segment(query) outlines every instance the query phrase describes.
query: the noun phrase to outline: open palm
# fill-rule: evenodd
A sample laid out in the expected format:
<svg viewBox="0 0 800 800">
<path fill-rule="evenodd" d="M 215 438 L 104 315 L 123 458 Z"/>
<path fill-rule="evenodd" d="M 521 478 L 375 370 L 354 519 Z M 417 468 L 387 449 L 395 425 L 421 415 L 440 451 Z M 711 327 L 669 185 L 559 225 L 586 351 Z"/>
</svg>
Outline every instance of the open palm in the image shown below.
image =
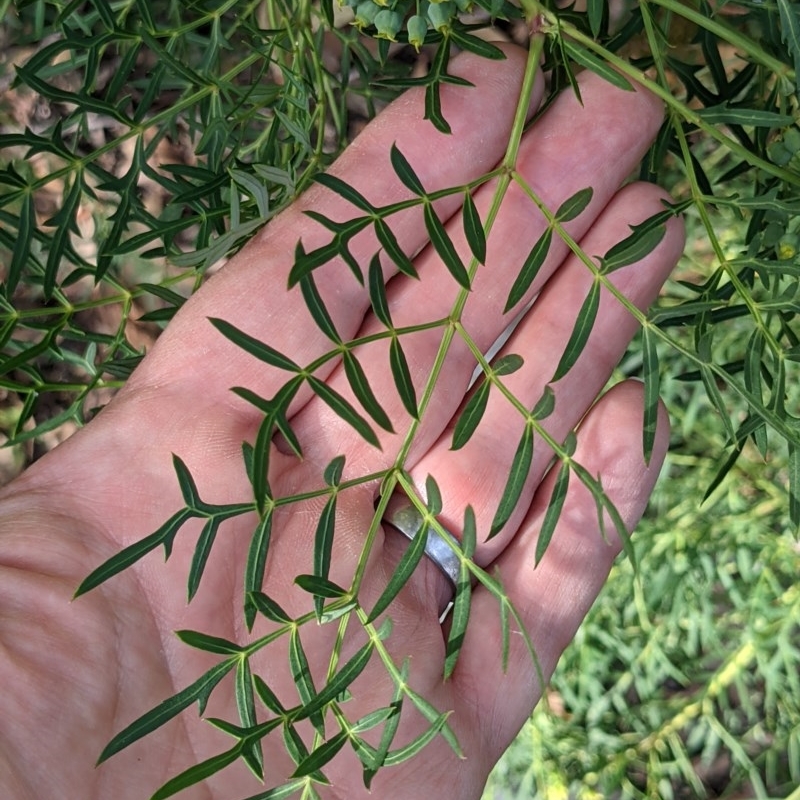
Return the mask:
<svg viewBox="0 0 800 800">
<path fill-rule="evenodd" d="M 216 664 L 220 657 L 187 647 L 172 632 L 187 628 L 245 644 L 271 628 L 262 618 L 249 633 L 241 616 L 243 573 L 254 518 L 240 516 L 222 528 L 196 597 L 187 605 L 186 582 L 199 527 L 184 526 L 167 563 L 152 555 L 73 603 L 70 598 L 89 571 L 121 549 L 154 531 L 182 505 L 171 454 L 186 463 L 205 502 L 226 504 L 253 500 L 241 453 L 257 430 L 263 415 L 229 389 L 237 385 L 271 398 L 285 382 L 286 374 L 253 358 L 221 335 L 208 318 L 225 320 L 304 366 L 332 348 L 312 318 L 299 288 L 285 289 L 299 239 L 308 253 L 331 236 L 305 210 L 345 221 L 354 210 L 330 190 L 317 185 L 271 223 L 186 304 L 118 397 L 92 423 L 34 466 L 0 495 L 0 678 L 3 688 L 0 740 L 0 794 L 12 798 L 145 798 L 178 772 L 229 747 L 231 740 L 190 711 L 94 769 L 96 758 L 115 733 Z M 427 475 L 434 475 L 443 497 L 442 524 L 458 536 L 467 504 L 475 510 L 478 537 L 475 561 L 497 575 L 524 620 L 546 677 L 599 590 L 619 546 L 600 535 L 594 498 L 578 481 L 572 481 L 551 545 L 537 567 L 535 542 L 556 476 L 547 471 L 552 454 L 541 441 L 534 446 L 532 467 L 514 512 L 499 535 L 485 541 L 525 422 L 500 393 L 493 393 L 477 432 L 461 450 L 451 450 L 453 428 L 468 391 L 476 357 L 457 334 L 404 463 L 422 495 Z M 432 563 L 424 559 L 387 613 L 394 622 L 386 646 L 398 666 L 408 657 L 410 686 L 449 718 L 466 759 L 462 759 L 439 737 L 412 759 L 379 772 L 372 784 L 373 798 L 479 797 L 488 772 L 537 702 L 543 687 L 522 637 L 512 637 L 507 671 L 500 658 L 502 632 L 495 598 L 476 587 L 461 658 L 451 678 L 442 680 L 445 646 L 437 609 L 450 590 Z M 621 185 L 643 154 L 662 119 L 658 102 L 643 93 L 621 91 L 588 74 L 582 79 L 582 107 L 571 93 L 562 96 L 525 135 L 517 169 L 552 210 L 583 187 L 594 189 L 590 205 L 565 228 L 589 256 L 601 255 L 662 206 L 663 194 L 650 184 Z M 519 90 L 525 54 L 509 48 L 507 61 L 493 66 L 464 55 L 451 67 L 477 87 L 442 87 L 443 110 L 454 132 L 444 137 L 422 119 L 422 95 L 412 91 L 392 105 L 360 135 L 331 170 L 379 206 L 410 196 L 389 163 L 394 142 L 429 191 L 466 184 L 492 168 L 503 155 Z M 478 271 L 459 323 L 484 353 L 528 300 L 538 298 L 504 349 L 524 356 L 524 366 L 503 381 L 529 409 L 551 381 L 593 277 L 557 236 L 531 288 L 513 311 L 502 313 L 510 286 L 546 223 L 528 196 L 516 186 L 509 191 L 488 238 L 486 265 Z M 605 288 L 589 342 L 571 370 L 553 385 L 556 407 L 546 421 L 547 432 L 559 442 L 580 422 L 574 459 L 601 482 L 630 528 L 642 513 L 666 447 L 667 426 L 662 414 L 649 467 L 642 458 L 642 390 L 638 384 L 621 384 L 593 405 L 638 324 Z M 412 422 L 392 380 L 385 338 L 358 347 L 357 356 L 395 431 L 380 431 L 380 450 L 369 444 L 304 385 L 292 402 L 290 422 L 304 450 L 300 461 L 279 436 L 273 443 L 269 483 L 276 498 L 322 489 L 324 467 L 345 453 L 344 479 L 390 470 Z M 390 261 L 382 263 L 392 321 L 398 329 L 449 316 L 459 288 L 426 239 L 421 210 L 417 206 L 392 218 L 392 228 L 404 252 L 414 254 L 420 281 L 393 275 Z M 263 589 L 294 617 L 312 609 L 311 597 L 293 583 L 298 574 L 312 572 L 315 527 L 326 498 L 318 495 L 276 510 Z M 381 485 L 376 479 L 340 493 L 331 580 L 348 587 L 358 565 Z M 314 271 L 317 288 L 343 340 L 380 330 L 367 293 L 336 260 Z M 278 731 L 265 738 L 265 788 L 241 762 L 187 791 L 189 798 L 243 798 L 285 782 L 295 769 Z M 651 303 L 683 247 L 682 225 L 673 219 L 655 251 L 613 274 L 614 285 L 640 309 Z M 359 604 L 371 609 L 408 543 L 398 532 L 379 530 L 359 590 Z M 343 707 L 352 721 L 391 702 L 395 685 L 376 657 L 350 688 L 354 697 Z M 298 702 L 284 638 L 261 652 L 252 665 L 288 708 Z M 317 789 L 322 797 L 367 797 L 357 756 L 346 746 L 323 771 L 332 784 Z M 431 370 L 446 326 L 404 336 L 403 346 L 418 393 Z M 337 628 L 305 625 L 302 641 L 317 688 L 324 685 Z M 454 193 L 435 206 L 463 257 L 469 254 Z M 237 720 L 233 684 L 226 679 L 211 697 L 206 715 Z M 341 362 L 331 359 L 314 374 L 356 405 Z M 404 712 L 394 746 L 410 741 L 430 725 L 421 714 Z M 379 246 L 367 230 L 350 247 L 364 269 Z M 364 634 L 352 623 L 341 651 L 345 661 L 364 644 Z M 474 196 L 484 220 L 493 186 L 482 186 Z M 312 728 L 298 727 L 310 748 Z"/>
</svg>

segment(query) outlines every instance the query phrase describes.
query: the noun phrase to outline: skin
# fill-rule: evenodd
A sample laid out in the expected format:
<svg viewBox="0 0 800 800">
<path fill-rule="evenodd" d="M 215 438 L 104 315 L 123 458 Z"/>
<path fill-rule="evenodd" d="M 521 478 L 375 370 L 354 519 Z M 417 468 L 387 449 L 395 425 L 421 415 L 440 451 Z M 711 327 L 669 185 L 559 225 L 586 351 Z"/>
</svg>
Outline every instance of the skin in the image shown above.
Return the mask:
<svg viewBox="0 0 800 800">
<path fill-rule="evenodd" d="M 213 503 L 247 502 L 251 497 L 241 460 L 241 441 L 253 440 L 261 415 L 229 391 L 238 384 L 270 398 L 287 378 L 223 339 L 207 318 L 224 318 L 303 365 L 331 348 L 311 319 L 298 289 L 284 289 L 298 238 L 308 251 L 328 240 L 323 229 L 302 213 L 309 208 L 341 220 L 354 213 L 340 198 L 318 185 L 261 232 L 187 303 L 116 399 L 92 422 L 0 492 L 0 686 L 0 795 L 15 798 L 144 798 L 187 766 L 230 747 L 231 741 L 189 711 L 98 767 L 93 764 L 109 739 L 138 716 L 195 679 L 219 659 L 179 643 L 172 631 L 188 628 L 242 642 L 269 629 L 262 619 L 248 635 L 241 617 L 242 572 L 253 520 L 238 517 L 221 532 L 195 600 L 187 606 L 185 581 L 198 529 L 189 524 L 179 535 L 169 562 L 154 553 L 98 589 L 70 602 L 79 581 L 105 559 L 156 529 L 182 505 L 171 461 L 174 452 L 189 466 L 203 499 Z M 517 509 L 500 535 L 484 542 L 522 429 L 521 419 L 495 390 L 477 433 L 461 451 L 450 450 L 453 424 L 464 401 L 475 360 L 457 336 L 405 465 L 419 486 L 434 474 L 444 499 L 442 522 L 458 535 L 466 503 L 475 509 L 479 539 L 476 560 L 499 578 L 521 614 L 547 677 L 599 591 L 620 545 L 599 532 L 594 501 L 578 481 L 573 480 L 552 543 L 539 565 L 534 560 L 537 536 L 555 479 L 546 445 L 536 441 L 531 472 Z M 444 637 L 435 613 L 449 587 L 425 558 L 389 612 L 395 624 L 387 645 L 398 663 L 410 655 L 410 685 L 444 711 L 467 757 L 460 761 L 440 738 L 410 761 L 378 773 L 369 796 L 401 800 L 431 796 L 478 798 L 490 770 L 542 695 L 538 673 L 519 636 L 512 635 L 508 671 L 499 662 L 501 631 L 496 601 L 477 587 L 460 662 L 451 678 L 443 683 Z M 664 194 L 651 185 L 622 185 L 658 129 L 662 109 L 651 95 L 617 90 L 589 75 L 582 77 L 583 108 L 567 93 L 525 135 L 518 168 L 551 209 L 586 185 L 595 188 L 591 205 L 566 227 L 590 255 L 603 254 L 638 222 L 659 210 Z M 389 147 L 396 142 L 428 190 L 462 184 L 491 168 L 503 155 L 522 74 L 525 54 L 509 48 L 507 61 L 489 66 L 466 54 L 452 68 L 477 88 L 443 86 L 443 108 L 454 134 L 445 138 L 422 119 L 423 95 L 411 90 L 368 126 L 332 169 L 379 205 L 408 196 L 389 165 Z M 601 481 L 631 530 L 642 513 L 666 451 L 669 425 L 662 409 L 650 466 L 642 458 L 642 386 L 634 381 L 617 386 L 592 405 L 637 327 L 630 315 L 606 290 L 589 344 L 571 371 L 553 386 L 557 402 L 546 429 L 559 440 L 579 423 L 575 459 Z M 380 432 L 382 450 L 370 446 L 306 391 L 296 397 L 290 416 L 306 456 L 300 462 L 276 440 L 269 474 L 275 496 L 322 487 L 322 470 L 333 457 L 346 453 L 345 479 L 392 465 L 410 423 L 389 374 L 386 345 L 380 341 L 356 352 L 396 431 Z M 506 379 L 509 388 L 531 408 L 552 376 L 592 279 L 557 237 L 528 297 L 539 297 L 504 350 L 524 356 L 524 368 Z M 511 282 L 545 223 L 522 191 L 511 189 L 489 238 L 487 265 L 479 270 L 462 318 L 478 346 L 488 348 L 516 312 L 501 313 Z M 396 276 L 383 264 L 395 326 L 447 316 L 458 289 L 426 241 L 416 208 L 391 221 L 405 252 L 415 253 L 420 282 Z M 264 590 L 293 615 L 309 611 L 309 598 L 291 583 L 295 574 L 311 571 L 313 534 L 324 498 L 277 511 Z M 332 579 L 345 585 L 354 572 L 380 487 L 370 484 L 340 494 Z M 378 329 L 366 293 L 339 262 L 317 270 L 316 282 L 343 339 Z M 683 248 L 682 224 L 672 219 L 658 248 L 644 259 L 613 274 L 614 285 L 642 310 L 652 302 Z M 396 531 L 379 531 L 360 594 L 365 608 L 375 601 L 407 543 Z M 247 797 L 265 788 L 239 763 L 180 796 L 203 800 Z M 354 698 L 344 706 L 351 720 L 389 702 L 393 687 L 376 658 L 352 686 Z M 366 798 L 356 755 L 346 746 L 325 770 L 333 785 L 320 791 L 324 798 Z M 280 642 L 253 664 L 288 706 L 298 702 Z M 403 345 L 419 392 L 442 336 L 439 330 L 404 337 Z M 323 683 L 335 626 L 305 626 L 302 640 L 319 688 Z M 267 786 L 280 784 L 293 770 L 279 737 L 265 740 Z M 237 720 L 231 684 L 223 682 L 213 695 L 207 714 Z M 316 376 L 352 398 L 341 365 L 330 361 Z M 394 746 L 407 742 L 427 727 L 421 717 L 405 713 Z M 365 231 L 352 250 L 364 266 L 379 246 Z M 459 250 L 467 256 L 457 214 L 448 227 Z M 364 642 L 353 628 L 342 652 L 345 659 Z M 457 194 L 436 207 L 442 219 L 457 212 Z M 483 187 L 474 197 L 484 219 L 492 187 Z"/>
</svg>

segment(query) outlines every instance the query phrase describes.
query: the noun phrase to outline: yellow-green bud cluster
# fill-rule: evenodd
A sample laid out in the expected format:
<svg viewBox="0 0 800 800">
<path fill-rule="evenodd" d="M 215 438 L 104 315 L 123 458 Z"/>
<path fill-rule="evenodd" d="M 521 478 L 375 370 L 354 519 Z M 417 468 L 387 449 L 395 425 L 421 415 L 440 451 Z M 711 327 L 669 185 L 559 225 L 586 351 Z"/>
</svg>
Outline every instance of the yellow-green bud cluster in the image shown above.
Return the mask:
<svg viewBox="0 0 800 800">
<path fill-rule="evenodd" d="M 418 50 L 422 46 L 429 31 L 446 32 L 457 18 L 458 14 L 471 11 L 476 0 L 339 0 L 354 9 L 353 23 L 358 29 L 375 37 L 392 41 L 397 41 L 398 34 L 405 30 L 408 42 Z"/>
</svg>

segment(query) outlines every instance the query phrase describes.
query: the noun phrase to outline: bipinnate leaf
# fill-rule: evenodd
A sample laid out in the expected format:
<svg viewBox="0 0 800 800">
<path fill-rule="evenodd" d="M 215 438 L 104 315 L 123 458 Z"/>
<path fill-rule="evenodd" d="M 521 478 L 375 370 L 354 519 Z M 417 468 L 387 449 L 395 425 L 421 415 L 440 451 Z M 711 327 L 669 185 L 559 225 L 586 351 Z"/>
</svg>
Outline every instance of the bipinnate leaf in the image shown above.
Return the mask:
<svg viewBox="0 0 800 800">
<path fill-rule="evenodd" d="M 247 334 L 224 320 L 216 318 L 210 318 L 210 323 L 228 339 L 251 355 L 263 362 L 284 370 L 295 372 L 299 372 L 300 368 L 293 360 L 282 354 L 267 344 Z"/>
<path fill-rule="evenodd" d="M 481 420 L 487 407 L 491 386 L 490 381 L 484 380 L 475 390 L 468 400 L 457 420 L 453 433 L 451 449 L 456 450 L 461 448 L 469 441 Z"/>
<path fill-rule="evenodd" d="M 504 308 L 504 313 L 506 313 L 519 303 L 531 286 L 547 256 L 552 240 L 552 229 L 548 227 L 533 246 L 512 286 Z"/>
<path fill-rule="evenodd" d="M 573 330 L 551 381 L 556 382 L 565 375 L 574 365 L 583 351 L 591 333 L 599 309 L 601 285 L 599 281 L 595 280 L 578 313 Z"/>
<path fill-rule="evenodd" d="M 466 289 L 470 289 L 470 280 L 466 269 L 460 258 L 450 237 L 445 227 L 439 218 L 430 202 L 425 202 L 423 213 L 425 224 L 431 243 L 447 269 L 460 286 Z"/>
<path fill-rule="evenodd" d="M 561 204 L 555 214 L 555 218 L 558 222 L 562 223 L 573 220 L 581 214 L 591 201 L 593 194 L 593 190 L 590 186 L 576 192 Z"/>
<path fill-rule="evenodd" d="M 99 764 L 163 725 L 195 702 L 199 703 L 199 709 L 202 714 L 208 699 L 215 686 L 235 667 L 239 660 L 239 655 L 224 660 L 210 669 L 191 685 L 161 703 L 150 711 L 140 717 L 115 736 L 105 747 L 98 760 Z"/>
<path fill-rule="evenodd" d="M 527 422 L 513 458 L 507 481 L 490 529 L 489 538 L 494 537 L 504 526 L 517 506 L 520 497 L 531 468 L 533 452 L 534 434 L 532 426 Z"/>
<path fill-rule="evenodd" d="M 471 251 L 476 260 L 481 264 L 485 264 L 486 258 L 486 238 L 483 225 L 471 194 L 469 191 L 465 191 L 462 209 L 462 216 L 465 235 Z"/>
<path fill-rule="evenodd" d="M 569 462 L 565 461 L 560 465 L 553 492 L 547 507 L 540 531 L 538 535 L 535 556 L 535 564 L 539 564 L 550 542 L 558 522 L 564 503 L 567 494 L 570 475 L 570 467 Z"/>
</svg>

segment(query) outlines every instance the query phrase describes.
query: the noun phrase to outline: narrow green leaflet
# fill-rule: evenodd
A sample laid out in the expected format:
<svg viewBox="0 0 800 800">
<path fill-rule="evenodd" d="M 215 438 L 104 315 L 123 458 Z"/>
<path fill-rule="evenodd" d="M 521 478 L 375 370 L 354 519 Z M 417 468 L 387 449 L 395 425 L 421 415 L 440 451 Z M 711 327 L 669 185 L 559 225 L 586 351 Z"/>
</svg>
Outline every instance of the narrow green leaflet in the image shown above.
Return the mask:
<svg viewBox="0 0 800 800">
<path fill-rule="evenodd" d="M 425 522 L 411 542 L 400 560 L 386 587 L 370 613 L 367 622 L 373 622 L 391 603 L 406 583 L 418 565 L 424 554 L 428 533 L 428 524 Z"/>
<path fill-rule="evenodd" d="M 552 240 L 552 229 L 548 227 L 533 246 L 510 290 L 503 312 L 506 313 L 519 303 L 531 286 L 547 256 Z"/>
<path fill-rule="evenodd" d="M 342 340 L 338 333 L 313 279 L 313 276 L 309 273 L 299 280 L 302 293 L 306 306 L 314 320 L 322 332 L 336 344 L 341 344 Z"/>
<path fill-rule="evenodd" d="M 524 360 L 522 356 L 513 353 L 502 356 L 492 363 L 491 367 L 492 373 L 496 376 L 506 376 L 514 373 L 521 369 L 524 364 Z"/>
<path fill-rule="evenodd" d="M 385 766 L 395 766 L 408 760 L 418 753 L 441 732 L 446 729 L 446 725 L 449 713 L 440 713 L 432 722 L 431 726 L 421 734 L 406 745 L 396 750 L 390 751 L 387 755 L 385 761 Z"/>
<path fill-rule="evenodd" d="M 156 531 L 152 534 L 120 551 L 90 573 L 81 583 L 74 594 L 75 598 L 87 592 L 128 568 L 154 549 L 163 545 L 168 556 L 171 551 L 174 539 L 178 531 L 187 520 L 199 516 L 191 509 L 185 508 L 175 514 Z"/>
<path fill-rule="evenodd" d="M 727 101 L 718 105 L 700 109 L 696 112 L 702 119 L 713 124 L 736 125 L 771 128 L 784 127 L 793 123 L 793 116 L 763 110 L 732 106 Z"/>
<path fill-rule="evenodd" d="M 413 419 L 419 419 L 419 413 L 415 388 L 405 354 L 400 343 L 399 337 L 393 335 L 390 345 L 389 355 L 391 372 L 403 406 Z"/>
<path fill-rule="evenodd" d="M 301 779 L 288 782 L 282 785 L 246 798 L 244 800 L 285 800 L 294 796 L 306 786 L 306 780 L 302 777 Z"/>
<path fill-rule="evenodd" d="M 244 742 L 240 740 L 229 750 L 211 757 L 189 768 L 171 779 L 152 795 L 151 800 L 164 800 L 187 788 L 195 785 L 217 773 L 236 761 L 242 753 Z"/>
<path fill-rule="evenodd" d="M 425 698 L 408 687 L 406 687 L 406 694 L 410 699 L 418 711 L 430 722 L 435 726 L 440 726 L 441 735 L 450 746 L 454 753 L 461 759 L 464 754 L 452 729 L 446 723 L 446 719 L 450 712 L 446 712 L 443 714 Z M 387 758 L 387 766 L 394 763 L 399 763 L 402 759 L 396 760 Z M 445 722 L 441 723 L 441 716 L 445 716 Z"/>
<path fill-rule="evenodd" d="M 380 449 L 380 443 L 370 425 L 353 407 L 347 400 L 326 384 L 313 376 L 309 376 L 308 381 L 311 388 L 337 415 L 353 427 L 367 442 Z"/>
<path fill-rule="evenodd" d="M 536 420 L 540 421 L 550 416 L 555 408 L 555 393 L 551 387 L 548 385 L 544 387 L 542 396 L 537 402 L 532 411 L 532 415 Z"/>
<path fill-rule="evenodd" d="M 391 318 L 382 270 L 378 252 L 371 259 L 368 271 L 368 287 L 370 300 L 373 311 L 378 320 L 388 329 L 393 329 L 393 324 Z"/>
<path fill-rule="evenodd" d="M 308 661 L 301 641 L 299 628 L 294 626 L 291 631 L 289 643 L 289 661 L 291 672 L 299 697 L 304 705 L 310 704 L 314 699 L 317 693 L 313 681 Z M 324 722 L 319 710 L 309 715 L 311 721 L 318 733 L 324 736 Z"/>
<path fill-rule="evenodd" d="M 482 38 L 477 37 L 470 34 L 464 29 L 455 26 L 449 29 L 450 38 L 462 49 L 472 52 L 486 59 L 503 60 L 507 57 L 501 49 Z"/>
<path fill-rule="evenodd" d="M 381 218 L 377 218 L 374 223 L 375 230 L 377 239 L 383 247 L 386 253 L 401 272 L 415 279 L 419 277 L 414 265 L 405 253 L 397 240 L 395 235 L 386 221 Z"/>
<path fill-rule="evenodd" d="M 295 372 L 299 372 L 300 368 L 293 360 L 285 356 L 267 344 L 245 333 L 226 321 L 216 318 L 210 318 L 211 324 L 227 338 L 239 347 L 263 362 L 284 370 Z"/>
<path fill-rule="evenodd" d="M 604 13 L 607 4 L 606 0 L 587 0 L 587 13 L 593 38 L 597 39 L 600 35 Z"/>
<path fill-rule="evenodd" d="M 538 535 L 535 557 L 535 563 L 539 564 L 551 540 L 559 519 L 567 493 L 571 469 L 568 461 L 561 463 L 554 487 L 553 493 L 548 504 L 542 525 Z"/>
<path fill-rule="evenodd" d="M 466 561 L 462 561 L 460 566 L 453 604 L 449 619 L 450 624 L 446 644 L 446 653 L 443 678 L 447 680 L 452 674 L 456 667 L 465 638 L 467 625 L 470 615 L 472 583 L 470 570 Z M 474 514 L 473 516 L 473 534 L 474 532 Z"/>
<path fill-rule="evenodd" d="M 198 589 L 220 525 L 224 519 L 220 516 L 216 515 L 209 518 L 205 524 L 198 539 L 193 555 L 188 578 L 187 596 L 188 602 L 193 599 Z"/>
<path fill-rule="evenodd" d="M 443 506 L 442 496 L 438 484 L 432 475 L 429 474 L 426 478 L 425 486 L 426 488 L 426 508 L 432 516 L 436 516 L 441 513 Z"/>
<path fill-rule="evenodd" d="M 599 281 L 595 279 L 589 292 L 577 316 L 573 330 L 551 381 L 556 382 L 569 371 L 582 353 L 592 331 L 599 307 L 601 286 Z"/>
<path fill-rule="evenodd" d="M 796 530 L 800 525 L 800 448 L 795 443 L 789 442 L 788 446 L 789 456 L 788 464 L 789 482 L 789 505 L 790 519 Z"/>
<path fill-rule="evenodd" d="M 564 49 L 569 56 L 580 65 L 585 67 L 615 86 L 626 91 L 634 91 L 627 79 L 591 52 L 575 42 L 561 37 Z"/>
<path fill-rule="evenodd" d="M 465 235 L 471 251 L 476 260 L 481 264 L 485 264 L 486 258 L 486 239 L 483 225 L 471 194 L 467 189 L 464 195 L 464 199 L 462 207 L 462 217 Z"/>
<path fill-rule="evenodd" d="M 486 409 L 491 388 L 490 380 L 484 380 L 475 390 L 464 407 L 459 417 L 453 432 L 451 449 L 456 450 L 461 448 L 469 441 L 481 420 Z"/>
<path fill-rule="evenodd" d="M 243 652 L 242 648 L 235 643 L 223 638 L 217 637 L 191 630 L 179 630 L 174 633 L 181 641 L 190 646 L 204 651 L 224 655 L 231 655 Z"/>
<path fill-rule="evenodd" d="M 222 661 L 212 668 L 191 685 L 166 700 L 136 720 L 115 736 L 105 747 L 98 760 L 98 765 L 139 739 L 157 729 L 195 702 L 199 704 L 201 715 L 212 689 L 237 665 L 239 659 L 238 655 Z"/>
<path fill-rule="evenodd" d="M 303 777 L 312 774 L 320 769 L 333 759 L 346 743 L 348 739 L 348 731 L 340 731 L 340 732 L 310 753 L 306 758 L 302 760 L 291 777 Z"/>
<path fill-rule="evenodd" d="M 390 152 L 390 159 L 394 170 L 400 180 L 412 193 L 421 197 L 427 196 L 421 181 L 406 158 L 393 142 Z"/>
<path fill-rule="evenodd" d="M 248 658 L 242 658 L 237 666 L 235 677 L 235 696 L 237 708 L 242 726 L 247 729 L 255 729 L 257 725 L 253 678 Z M 249 745 L 244 747 L 241 756 L 249 768 L 259 780 L 263 780 L 263 753 L 260 740 L 255 738 Z M 275 724 L 279 724 L 278 720 L 273 720 Z"/>
<path fill-rule="evenodd" d="M 795 75 L 795 84 L 800 95 L 800 8 L 794 0 L 776 0 L 781 24 L 781 37 L 793 55 Z"/>
<path fill-rule="evenodd" d="M 253 676 L 254 687 L 259 698 L 267 709 L 280 718 L 285 715 L 285 709 L 273 691 L 258 674 Z"/>
<path fill-rule="evenodd" d="M 379 402 L 372 389 L 361 365 L 351 350 L 345 349 L 342 357 L 345 374 L 354 394 L 370 417 L 382 428 L 390 433 L 394 430 L 391 421 Z"/>
<path fill-rule="evenodd" d="M 461 260 L 449 235 L 430 202 L 426 202 L 424 206 L 424 220 L 430 241 L 446 267 L 459 285 L 466 289 L 470 289 L 470 282 L 468 273 Z"/>
<path fill-rule="evenodd" d="M 666 232 L 665 225 L 660 225 L 654 228 L 649 228 L 642 225 L 633 227 L 633 233 L 628 237 L 612 247 L 601 260 L 601 271 L 606 275 L 621 268 L 637 262 L 652 252 L 662 240 Z"/>
<path fill-rule="evenodd" d="M 581 214 L 591 201 L 593 194 L 593 190 L 590 186 L 578 191 L 561 204 L 555 214 L 555 218 L 558 222 L 562 223 L 573 220 Z"/>
<path fill-rule="evenodd" d="M 329 189 L 361 210 L 371 215 L 375 214 L 376 209 L 369 201 L 347 182 L 327 172 L 321 172 L 315 176 L 314 180 Z"/>
<path fill-rule="evenodd" d="M 526 422 L 523 433 L 513 458 L 507 482 L 497 510 L 491 525 L 490 533 L 488 538 L 492 538 L 501 530 L 516 508 L 523 489 L 531 468 L 533 452 L 534 434 L 532 426 Z"/>
<path fill-rule="evenodd" d="M 326 686 L 309 702 L 305 704 L 299 713 L 295 715 L 294 720 L 307 718 L 319 711 L 342 694 L 364 670 L 369 662 L 374 650 L 374 644 L 370 641 L 360 648 L 336 674 Z"/>
<path fill-rule="evenodd" d="M 644 325 L 642 333 L 643 353 L 644 407 L 643 434 L 643 453 L 645 461 L 649 466 L 655 441 L 657 427 L 660 392 L 660 379 L 659 358 L 657 348 L 657 338 L 650 325 Z"/>
<path fill-rule="evenodd" d="M 337 500 L 338 495 L 334 493 L 325 504 L 316 528 L 314 544 L 314 572 L 316 576 L 327 579 L 330 567 L 334 536 Z M 318 619 L 323 609 L 323 598 L 315 595 L 314 603 Z"/>
<path fill-rule="evenodd" d="M 69 244 L 71 234 L 80 234 L 76 220 L 76 215 L 84 192 L 83 179 L 83 173 L 77 173 L 70 189 L 63 199 L 61 207 L 55 215 L 44 224 L 55 228 L 46 263 L 43 286 L 45 298 L 50 299 L 56 286 L 57 273 L 62 262 L 62 257 Z"/>
<path fill-rule="evenodd" d="M 254 591 L 249 594 L 249 600 L 259 613 L 274 622 L 281 624 L 288 624 L 293 621 L 291 616 L 274 600 L 261 591 Z"/>
<path fill-rule="evenodd" d="M 245 568 L 244 583 L 245 600 L 244 607 L 245 619 L 248 629 L 251 630 L 257 614 L 257 609 L 250 598 L 251 593 L 262 590 L 267 558 L 271 538 L 273 509 L 270 505 L 266 510 L 253 533 L 248 550 L 247 560 Z"/>
<path fill-rule="evenodd" d="M 334 582 L 316 575 L 300 574 L 294 579 L 294 583 L 307 592 L 313 595 L 324 598 L 340 598 L 345 596 L 349 593 L 345 589 Z"/>
</svg>

